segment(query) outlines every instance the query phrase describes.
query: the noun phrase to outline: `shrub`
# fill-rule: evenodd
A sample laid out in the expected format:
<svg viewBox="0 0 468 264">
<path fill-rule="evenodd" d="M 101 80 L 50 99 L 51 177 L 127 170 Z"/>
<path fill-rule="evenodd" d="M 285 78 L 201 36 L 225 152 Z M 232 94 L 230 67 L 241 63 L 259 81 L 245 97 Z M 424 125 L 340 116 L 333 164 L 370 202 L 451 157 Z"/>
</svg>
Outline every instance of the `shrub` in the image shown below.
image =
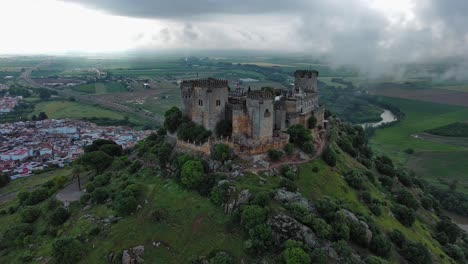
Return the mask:
<svg viewBox="0 0 468 264">
<path fill-rule="evenodd" d="M 232 151 L 230 147 L 228 145 L 224 144 L 216 144 L 214 147 L 213 157 L 215 160 L 222 161 L 222 162 L 227 160 L 231 157 L 231 153 Z"/>
<path fill-rule="evenodd" d="M 33 233 L 33 229 L 31 224 L 23 223 L 21 224 L 15 225 L 6 230 L 3 234 L 3 236 L 0 240 L 0 249 L 3 248 L 9 247 L 14 245 L 16 241 L 24 239 L 27 236 L 32 234 Z"/>
<path fill-rule="evenodd" d="M 352 254 L 352 250 L 345 240 L 341 240 L 339 241 L 334 243 L 333 246 L 339 256 L 343 258 L 343 260 L 347 261 L 348 260 L 351 258 Z M 348 262 L 344 262 L 346 263 Z"/>
<path fill-rule="evenodd" d="M 5 174 L 0 174 L 0 187 L 3 187 L 7 185 L 11 180 L 10 176 L 9 176 Z"/>
<path fill-rule="evenodd" d="M 69 218 L 70 214 L 64 207 L 58 207 L 53 211 L 49 217 L 49 223 L 54 226 L 59 226 L 61 225 Z"/>
<path fill-rule="evenodd" d="M 56 263 L 67 264 L 71 264 L 76 263 L 80 260 L 83 246 L 79 241 L 73 238 L 69 237 L 61 238 L 54 241 L 52 245 L 52 256 Z"/>
<path fill-rule="evenodd" d="M 257 205 L 247 205 L 243 207 L 241 215 L 241 223 L 245 230 L 248 230 L 254 227 L 254 226 L 262 224 L 266 222 L 267 218 L 267 210 Z"/>
<path fill-rule="evenodd" d="M 311 115 L 313 116 L 309 117 L 308 122 L 308 128 L 311 129 L 315 128 L 317 124 L 317 120 L 315 116 Z"/>
<path fill-rule="evenodd" d="M 181 180 L 182 184 L 189 188 L 193 189 L 198 187 L 201 183 L 203 180 L 204 174 L 204 170 L 203 165 L 201 161 L 191 160 L 192 161 L 188 161 L 182 166 L 181 175 Z"/>
<path fill-rule="evenodd" d="M 375 253 L 377 255 L 383 257 L 387 257 L 390 255 L 392 248 L 391 242 L 388 239 L 384 234 L 373 236 L 370 246 L 371 251 Z"/>
<path fill-rule="evenodd" d="M 18 195 L 20 202 L 20 204 L 25 205 L 34 205 L 39 203 L 45 200 L 49 197 L 49 192 L 47 188 L 42 187 L 42 188 L 37 189 L 29 193 L 25 192 L 21 192 Z"/>
<path fill-rule="evenodd" d="M 216 205 L 220 205 L 226 202 L 227 202 L 228 198 L 229 198 L 227 194 L 228 194 L 229 185 L 227 184 L 221 184 L 221 185 L 213 187 L 211 191 L 210 200 Z"/>
<path fill-rule="evenodd" d="M 348 184 L 351 187 L 358 190 L 364 189 L 363 183 L 364 185 L 364 179 L 361 173 L 355 170 L 352 170 L 350 171 L 344 175 L 345 180 Z"/>
<path fill-rule="evenodd" d="M 39 208 L 30 206 L 21 210 L 20 214 L 21 220 L 21 222 L 26 223 L 32 223 L 39 217 L 41 212 Z"/>
<path fill-rule="evenodd" d="M 283 156 L 283 152 L 279 150 L 271 149 L 268 152 L 268 157 L 269 157 L 271 161 L 275 162 L 280 160 Z"/>
<path fill-rule="evenodd" d="M 94 183 L 90 182 L 88 182 L 87 184 L 86 182 L 85 189 L 87 193 L 91 193 L 95 190 L 95 186 Z"/>
<path fill-rule="evenodd" d="M 359 222 L 357 222 L 351 221 L 349 226 L 350 228 L 350 236 L 351 240 L 364 247 L 367 247 L 368 245 L 368 240 L 366 228 Z"/>
<path fill-rule="evenodd" d="M 183 119 L 182 113 L 177 107 L 173 107 L 171 108 L 165 112 L 164 116 L 165 116 L 164 126 L 170 133 L 174 133 L 180 125 L 181 124 Z"/>
<path fill-rule="evenodd" d="M 289 142 L 286 146 L 285 144 L 284 151 L 287 155 L 290 155 L 294 153 L 294 145 L 290 143 Z"/>
<path fill-rule="evenodd" d="M 91 193 L 91 197 L 94 202 L 99 204 L 105 202 L 107 198 L 108 198 L 110 194 L 109 190 L 105 187 L 99 187 L 101 188 L 97 188 Z"/>
<path fill-rule="evenodd" d="M 330 197 L 323 197 L 318 200 L 316 204 L 317 209 L 320 214 L 329 222 L 334 219 L 335 213 L 338 209 L 339 211 L 340 207 L 336 200 Z"/>
<path fill-rule="evenodd" d="M 328 165 L 332 167 L 336 166 L 336 155 L 334 151 L 329 147 L 328 147 L 323 151 L 322 156 L 322 158 Z"/>
<path fill-rule="evenodd" d="M 97 174 L 102 173 L 107 167 L 111 165 L 113 161 L 113 157 L 104 152 L 100 150 L 96 151 L 90 152 L 84 154 L 78 158 L 75 162 L 76 164 L 91 168 L 95 170 Z"/>
<path fill-rule="evenodd" d="M 230 264 L 234 263 L 233 257 L 228 254 L 229 253 L 223 252 L 218 252 L 212 257 L 208 260 L 208 263 L 211 264 Z"/>
<path fill-rule="evenodd" d="M 327 263 L 328 253 L 323 250 L 319 248 L 314 248 L 311 253 L 310 255 L 311 259 L 311 263 L 318 264 L 323 264 Z"/>
<path fill-rule="evenodd" d="M 404 205 L 410 208 L 415 210 L 419 207 L 419 203 L 417 199 L 415 198 L 413 194 L 408 191 L 404 189 L 403 189 L 397 193 L 396 201 L 399 203 Z"/>
<path fill-rule="evenodd" d="M 93 183 L 94 183 L 94 187 L 99 188 L 97 187 L 102 187 L 108 184 L 109 184 L 110 180 L 110 175 L 106 173 L 106 174 L 99 175 L 94 178 Z"/>
<path fill-rule="evenodd" d="M 458 245 L 449 244 L 444 247 L 444 252 L 445 252 L 452 258 L 459 263 L 466 263 L 465 260 L 465 253 L 463 249 L 463 248 Z"/>
<path fill-rule="evenodd" d="M 251 204 L 260 206 L 262 207 L 267 206 L 270 201 L 270 196 L 268 192 L 263 191 L 255 194 L 253 199 L 251 203 Z"/>
<path fill-rule="evenodd" d="M 350 229 L 346 222 L 342 222 L 341 221 L 333 223 L 333 238 L 335 241 L 344 240 L 349 240 L 350 236 Z"/>
<path fill-rule="evenodd" d="M 392 211 L 395 216 L 399 222 L 408 227 L 412 226 L 412 225 L 415 221 L 415 215 L 413 211 L 405 206 L 401 205 L 396 205 L 392 207 Z"/>
<path fill-rule="evenodd" d="M 320 218 L 313 218 L 311 224 L 312 228 L 317 236 L 320 238 L 325 239 L 329 239 L 331 235 L 333 230 L 331 226 L 322 219 Z"/>
<path fill-rule="evenodd" d="M 250 249 L 257 252 L 265 252 L 272 243 L 272 231 L 270 226 L 264 223 L 253 226 L 253 227 L 248 230 L 250 231 L 248 231 L 251 242 L 252 240 L 252 245 Z"/>
<path fill-rule="evenodd" d="M 450 243 L 454 243 L 463 233 L 463 231 L 453 222 L 449 219 L 448 218 L 444 218 L 439 222 L 437 223 L 436 227 L 437 231 L 445 233 Z"/>
<path fill-rule="evenodd" d="M 132 196 L 128 197 L 121 197 L 118 199 L 114 201 L 114 207 L 117 212 L 121 215 L 125 216 L 129 215 L 135 211 L 138 205 L 136 199 Z"/>
<path fill-rule="evenodd" d="M 310 257 L 302 248 L 298 247 L 294 247 L 292 248 L 286 248 L 283 252 L 283 258 L 286 264 L 307 264 L 311 263 L 311 259 Z"/>
<path fill-rule="evenodd" d="M 311 142 L 305 142 L 301 147 L 302 150 L 306 153 L 311 155 L 315 154 L 315 147 L 313 143 Z"/>
<path fill-rule="evenodd" d="M 288 179 L 282 179 L 280 183 L 280 187 L 283 188 L 284 188 L 288 191 L 293 192 L 297 191 L 297 185 L 292 181 Z"/>
<path fill-rule="evenodd" d="M 288 128 L 287 132 L 290 136 L 290 142 L 296 145 L 297 146 L 301 146 L 306 142 L 308 142 L 312 140 L 312 136 L 310 130 L 301 125 L 297 124 L 299 125 L 294 125 Z"/>
<path fill-rule="evenodd" d="M 432 263 L 432 261 L 429 250 L 428 251 L 427 247 L 420 243 L 408 242 L 406 242 L 403 246 L 403 247 L 400 253 L 409 263 L 416 264 L 428 264 Z"/>
<path fill-rule="evenodd" d="M 406 243 L 406 239 L 404 235 L 400 230 L 396 229 L 395 229 L 389 233 L 388 234 L 389 239 L 397 246 L 400 248 Z"/>
<path fill-rule="evenodd" d="M 415 150 L 414 152 L 414 149 L 410 148 L 407 148 L 407 150 L 406 148 L 404 152 L 410 155 L 413 154 L 414 154 Z"/>
<path fill-rule="evenodd" d="M 179 127 L 177 136 L 181 139 L 187 141 L 194 142 L 200 144 L 205 143 L 207 140 L 211 135 L 211 131 L 207 130 L 201 125 L 195 124 L 195 123 L 191 121 L 181 124 Z"/>
<path fill-rule="evenodd" d="M 375 160 L 376 169 L 381 173 L 390 176 L 394 176 L 396 172 L 392 161 L 389 157 L 385 156 L 377 156 Z"/>
</svg>

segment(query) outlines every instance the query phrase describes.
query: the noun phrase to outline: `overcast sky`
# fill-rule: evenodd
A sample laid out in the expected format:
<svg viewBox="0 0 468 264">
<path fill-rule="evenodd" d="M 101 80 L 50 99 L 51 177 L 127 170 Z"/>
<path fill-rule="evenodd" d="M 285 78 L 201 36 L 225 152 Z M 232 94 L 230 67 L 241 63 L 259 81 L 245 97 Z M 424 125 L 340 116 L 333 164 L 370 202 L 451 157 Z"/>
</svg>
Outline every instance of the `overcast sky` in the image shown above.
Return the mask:
<svg viewBox="0 0 468 264">
<path fill-rule="evenodd" d="M 76 52 L 108 52 L 138 50 L 163 50 L 182 49 L 188 51 L 195 49 L 227 49 L 302 52 L 313 55 L 327 55 L 338 63 L 418 62 L 430 60 L 466 56 L 468 48 L 468 0 L 247 0 L 33 0 L 0 0 L 0 22 L 2 33 L 0 44 L 0 53 L 53 53 Z"/>
</svg>

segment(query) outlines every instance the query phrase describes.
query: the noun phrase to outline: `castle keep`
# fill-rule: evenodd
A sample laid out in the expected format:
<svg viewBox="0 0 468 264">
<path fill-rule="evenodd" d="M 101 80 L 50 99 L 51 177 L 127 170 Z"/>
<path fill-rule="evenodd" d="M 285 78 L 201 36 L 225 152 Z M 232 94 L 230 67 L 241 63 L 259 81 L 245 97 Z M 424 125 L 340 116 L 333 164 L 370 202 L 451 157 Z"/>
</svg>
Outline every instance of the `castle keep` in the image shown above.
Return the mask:
<svg viewBox="0 0 468 264">
<path fill-rule="evenodd" d="M 278 147 L 278 142 L 283 142 L 287 135 L 281 132 L 298 123 L 307 127 L 308 119 L 314 115 L 319 126 L 323 123 L 324 109 L 319 103 L 319 96 L 317 87 L 318 71 L 299 70 L 294 73 L 295 83 L 289 89 L 277 90 L 270 88 L 264 88 L 260 90 L 247 90 L 243 88 L 229 89 L 228 81 L 210 78 L 201 80 L 191 80 L 183 81 L 180 86 L 185 114 L 194 122 L 204 126 L 207 130 L 215 131 L 217 124 L 223 120 L 229 120 L 232 124 L 232 139 L 238 146 L 239 150 L 245 149 L 255 145 L 263 145 L 263 150 L 271 149 L 268 144 Z"/>
</svg>

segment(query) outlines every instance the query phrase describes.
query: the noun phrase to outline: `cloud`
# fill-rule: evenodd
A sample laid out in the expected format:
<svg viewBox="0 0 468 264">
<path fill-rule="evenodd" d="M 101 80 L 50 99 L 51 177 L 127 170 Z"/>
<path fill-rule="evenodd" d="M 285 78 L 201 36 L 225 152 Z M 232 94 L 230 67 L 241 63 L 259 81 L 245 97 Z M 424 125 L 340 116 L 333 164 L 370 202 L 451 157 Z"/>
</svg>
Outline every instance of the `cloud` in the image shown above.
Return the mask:
<svg viewBox="0 0 468 264">
<path fill-rule="evenodd" d="M 431 61 L 459 57 L 465 57 L 468 52 L 468 18 L 465 13 L 468 8 L 468 0 L 351 0 L 347 1 L 335 0 L 294 0 L 290 1 L 274 0 L 174 0 L 170 1 L 160 0 L 61 0 L 68 2 L 72 2 L 120 16 L 135 17 L 157 20 L 168 26 L 152 34 L 151 41 L 145 44 L 145 48 L 155 47 L 177 49 L 237 49 L 300 52 L 316 55 L 324 55 L 334 64 L 354 64 L 369 72 L 384 70 L 388 70 L 388 65 L 404 63 Z"/>
</svg>

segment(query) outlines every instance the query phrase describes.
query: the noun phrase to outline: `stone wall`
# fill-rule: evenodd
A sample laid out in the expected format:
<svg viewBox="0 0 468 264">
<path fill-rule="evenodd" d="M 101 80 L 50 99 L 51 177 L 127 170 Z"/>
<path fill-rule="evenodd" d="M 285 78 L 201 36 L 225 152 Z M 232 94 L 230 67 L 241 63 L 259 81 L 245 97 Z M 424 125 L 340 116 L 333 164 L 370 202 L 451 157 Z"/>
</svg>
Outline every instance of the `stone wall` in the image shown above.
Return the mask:
<svg viewBox="0 0 468 264">
<path fill-rule="evenodd" d="M 211 154 L 211 142 L 209 141 L 205 143 L 200 145 L 192 142 L 188 142 L 178 139 L 176 139 L 175 147 L 176 151 L 187 153 L 197 156 L 201 155 L 210 156 Z"/>
<path fill-rule="evenodd" d="M 295 77 L 295 94 L 299 93 L 301 94 L 305 91 L 312 91 L 313 93 L 317 93 L 318 91 L 317 87 L 318 72 L 316 71 L 311 71 L 304 70 L 300 71 L 296 71 L 294 75 Z"/>
<path fill-rule="evenodd" d="M 232 112 L 232 136 L 235 137 L 251 137 L 251 129 L 249 116 L 247 114 L 244 110 L 237 109 L 233 109 Z"/>
<path fill-rule="evenodd" d="M 257 139 L 267 139 L 273 137 L 274 119 L 274 105 L 273 99 L 256 99 L 248 98 L 246 104 L 247 110 L 250 120 L 251 130 L 251 134 L 252 138 Z"/>
</svg>

